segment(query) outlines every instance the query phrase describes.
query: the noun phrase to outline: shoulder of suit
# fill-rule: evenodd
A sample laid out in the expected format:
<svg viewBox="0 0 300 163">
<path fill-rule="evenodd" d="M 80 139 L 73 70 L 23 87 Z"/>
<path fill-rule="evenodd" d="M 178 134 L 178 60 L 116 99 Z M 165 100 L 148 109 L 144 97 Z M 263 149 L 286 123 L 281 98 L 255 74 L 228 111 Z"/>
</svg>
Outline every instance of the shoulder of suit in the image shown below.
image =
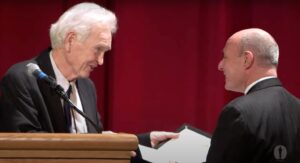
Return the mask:
<svg viewBox="0 0 300 163">
<path fill-rule="evenodd" d="M 34 63 L 34 61 L 30 60 L 25 60 L 27 61 L 23 61 L 15 64 L 10 67 L 5 74 L 4 77 L 12 77 L 19 78 L 17 77 L 24 78 L 25 78 L 29 76 L 29 73 L 28 75 L 26 65 L 31 62 L 32 63 Z"/>
</svg>

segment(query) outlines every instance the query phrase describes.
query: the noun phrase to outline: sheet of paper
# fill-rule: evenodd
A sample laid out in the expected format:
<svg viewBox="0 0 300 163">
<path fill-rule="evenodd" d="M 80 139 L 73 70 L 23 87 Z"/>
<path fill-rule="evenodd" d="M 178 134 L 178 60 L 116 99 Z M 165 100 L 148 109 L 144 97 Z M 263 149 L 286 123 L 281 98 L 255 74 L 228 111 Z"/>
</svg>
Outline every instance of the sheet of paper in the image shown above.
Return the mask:
<svg viewBox="0 0 300 163">
<path fill-rule="evenodd" d="M 139 146 L 143 159 L 154 163 L 169 163 L 169 161 L 175 161 L 178 163 L 201 163 L 206 161 L 206 157 L 210 146 L 210 138 L 199 133 L 189 129 L 190 128 L 184 128 L 184 129 L 180 131 L 180 135 L 178 139 L 173 139 L 167 142 L 161 146 L 157 149 L 151 148 L 145 146 L 139 145 Z"/>
</svg>

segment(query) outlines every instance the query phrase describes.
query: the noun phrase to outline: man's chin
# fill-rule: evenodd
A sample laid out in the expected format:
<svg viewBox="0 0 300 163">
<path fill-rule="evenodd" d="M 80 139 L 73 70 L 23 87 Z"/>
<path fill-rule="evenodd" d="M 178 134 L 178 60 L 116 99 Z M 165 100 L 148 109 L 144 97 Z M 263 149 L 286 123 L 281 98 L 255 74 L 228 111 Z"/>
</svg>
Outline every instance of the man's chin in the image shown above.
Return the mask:
<svg viewBox="0 0 300 163">
<path fill-rule="evenodd" d="M 225 90 L 230 91 L 230 87 L 226 84 L 225 85 Z"/>
<path fill-rule="evenodd" d="M 81 74 L 78 76 L 81 78 L 88 78 L 90 76 L 90 72 L 85 72 Z"/>
<path fill-rule="evenodd" d="M 225 86 L 225 90 L 230 91 L 234 91 L 235 89 L 233 87 L 226 85 Z"/>
</svg>

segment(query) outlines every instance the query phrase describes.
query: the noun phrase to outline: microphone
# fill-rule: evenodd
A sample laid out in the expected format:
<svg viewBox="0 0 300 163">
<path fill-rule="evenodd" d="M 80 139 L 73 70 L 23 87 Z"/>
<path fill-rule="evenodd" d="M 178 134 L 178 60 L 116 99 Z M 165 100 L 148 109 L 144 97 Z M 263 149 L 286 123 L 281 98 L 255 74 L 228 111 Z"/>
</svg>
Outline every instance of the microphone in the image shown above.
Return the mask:
<svg viewBox="0 0 300 163">
<path fill-rule="evenodd" d="M 60 85 L 56 83 L 56 81 L 53 77 L 49 76 L 42 71 L 37 64 L 31 63 L 29 63 L 25 66 L 27 67 L 27 71 L 29 75 L 32 75 L 39 80 L 46 82 L 50 87 L 51 88 L 55 90 L 55 91 L 62 99 L 70 104 L 72 109 L 74 110 L 91 123 L 95 130 L 99 133 L 101 133 L 100 129 L 97 126 L 85 113 L 78 109 L 75 105 L 69 98 L 67 94 L 64 90 Z"/>
<path fill-rule="evenodd" d="M 28 74 L 32 75 L 38 79 L 44 81 L 52 88 L 56 88 L 58 86 L 55 80 L 55 79 L 50 76 L 47 75 L 41 70 L 37 64 L 31 63 L 29 63 L 26 65 Z"/>
</svg>

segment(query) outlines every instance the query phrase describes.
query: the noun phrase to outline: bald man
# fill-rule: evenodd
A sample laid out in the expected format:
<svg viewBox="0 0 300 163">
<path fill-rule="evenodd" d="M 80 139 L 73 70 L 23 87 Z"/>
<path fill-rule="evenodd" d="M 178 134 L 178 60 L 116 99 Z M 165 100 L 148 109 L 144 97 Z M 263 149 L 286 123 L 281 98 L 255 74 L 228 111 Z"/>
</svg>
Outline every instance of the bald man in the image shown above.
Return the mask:
<svg viewBox="0 0 300 163">
<path fill-rule="evenodd" d="M 231 91 L 244 93 L 244 95 L 235 99 L 225 106 L 221 114 L 216 128 L 211 141 L 211 146 L 207 158 L 207 163 L 274 163 L 278 162 L 283 163 L 300 163 L 300 104 L 299 100 L 286 90 L 282 85 L 277 76 L 277 70 L 279 54 L 279 49 L 277 43 L 271 35 L 262 29 L 253 28 L 240 31 L 232 35 L 227 41 L 223 51 L 223 58 L 218 65 L 218 69 L 224 73 L 225 79 L 225 89 Z"/>
</svg>

